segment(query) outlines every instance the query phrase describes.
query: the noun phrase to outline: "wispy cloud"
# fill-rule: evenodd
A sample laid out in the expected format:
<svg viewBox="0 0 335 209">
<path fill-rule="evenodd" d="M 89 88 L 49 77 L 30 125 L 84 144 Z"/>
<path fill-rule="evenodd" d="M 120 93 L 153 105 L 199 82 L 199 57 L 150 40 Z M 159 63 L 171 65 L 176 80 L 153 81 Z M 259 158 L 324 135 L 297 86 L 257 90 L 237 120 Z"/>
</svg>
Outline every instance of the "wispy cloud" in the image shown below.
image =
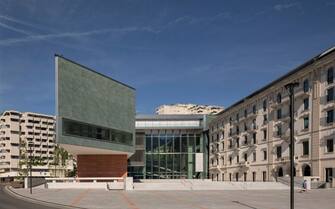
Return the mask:
<svg viewBox="0 0 335 209">
<path fill-rule="evenodd" d="M 11 22 L 25 26 L 39 30 L 49 30 L 51 29 L 40 25 L 33 24 L 26 21 L 21 20 L 13 17 L 2 15 L 0 15 L 0 19 Z"/>
<path fill-rule="evenodd" d="M 205 23 L 210 23 L 215 21 L 218 20 L 230 19 L 232 16 L 229 12 L 221 12 L 213 16 L 205 17 L 198 17 L 186 15 L 184 16 L 178 17 L 171 21 L 166 25 L 167 27 L 182 23 L 192 24 Z"/>
<path fill-rule="evenodd" d="M 294 3 L 281 4 L 277 4 L 273 6 L 273 9 L 280 12 L 281 11 L 282 11 L 292 8 L 299 6 L 299 3 L 297 2 L 292 2 Z"/>
<path fill-rule="evenodd" d="M 106 33 L 115 32 L 136 32 L 141 31 L 155 33 L 160 32 L 148 27 L 126 27 L 124 28 L 111 28 L 105 29 L 95 30 L 80 32 L 67 32 L 55 34 L 34 35 L 30 35 L 26 37 L 20 38 L 15 38 L 0 40 L 0 45 L 9 45 L 22 42 L 27 42 L 52 39 L 62 38 L 66 38 L 88 36 Z"/>
<path fill-rule="evenodd" d="M 0 22 L 0 27 L 2 27 L 10 30 L 16 32 L 27 35 L 32 35 L 32 33 L 25 30 L 20 29 L 16 27 L 11 26 L 7 24 Z"/>
<path fill-rule="evenodd" d="M 9 23 L 11 23 L 17 25 L 21 25 L 25 27 L 32 28 L 42 31 L 45 30 L 49 31 L 51 30 L 47 28 L 42 26 L 33 24 L 16 18 L 2 15 L 0 15 L 0 19 Z M 5 22 L 0 22 L 0 27 L 22 34 L 30 36 L 37 35 L 39 35 L 31 31 L 24 29 L 22 29 L 16 26 L 15 28 L 14 26 L 4 23 Z M 78 49 L 83 47 L 74 46 L 74 45 L 56 41 L 50 40 L 47 41 L 49 42 L 59 44 L 67 47 L 74 48 Z"/>
<path fill-rule="evenodd" d="M 160 31 L 154 28 L 149 26 L 141 27 L 134 26 L 130 27 L 116 28 L 109 28 L 79 32 L 71 32 L 49 33 L 43 34 L 31 32 L 31 31 L 12 26 L 12 25 L 4 23 L 5 22 L 0 22 L 0 26 L 9 30 L 23 34 L 28 36 L 20 38 L 14 38 L 4 39 L 0 40 L 0 46 L 6 46 L 19 43 L 26 42 L 57 39 L 64 38 L 75 38 L 95 35 L 107 33 L 119 33 L 136 32 L 140 32 L 159 33 Z M 0 15 L 0 19 L 17 24 L 19 24 L 36 29 L 41 30 L 46 30 L 46 28 L 24 21 L 11 17 Z"/>
<path fill-rule="evenodd" d="M 290 3 L 284 4 L 279 4 L 273 5 L 273 6 L 257 12 L 245 19 L 240 20 L 240 22 L 249 22 L 259 17 L 264 17 L 262 16 L 268 15 L 274 12 L 274 11 L 280 13 L 278 12 L 282 12 L 286 10 L 295 8 L 299 9 L 300 13 L 301 14 L 305 13 L 304 12 L 303 8 L 300 2 L 294 2 Z"/>
<path fill-rule="evenodd" d="M 2 27 L 11 31 L 13 31 L 22 34 L 27 35 L 27 37 L 22 38 L 18 38 L 18 40 L 21 39 L 27 39 L 28 42 L 28 37 L 36 35 L 33 32 L 26 30 L 15 27 L 2 22 L 0 22 L 0 27 Z M 76 45 L 69 44 L 62 42 L 51 40 L 46 40 L 49 42 L 62 45 L 68 47 L 78 49 L 83 49 L 87 50 L 92 51 L 92 49 L 83 48 Z M 0 42 L 3 41 L 4 41 L 4 43 L 1 45 L 9 45 L 11 44 L 8 38 L 8 44 L 5 44 L 5 42 L 6 38 L 5 40 L 0 40 Z M 10 40 L 14 41 L 14 39 L 12 39 Z"/>
<path fill-rule="evenodd" d="M 109 28 L 94 30 L 79 32 L 50 32 L 49 28 L 11 17 L 2 15 L 0 15 L 0 20 L 13 23 L 16 25 L 21 25 L 25 27 L 36 29 L 40 31 L 49 31 L 46 33 L 38 33 L 27 30 L 20 27 L 14 26 L 1 21 L 0 26 L 9 30 L 20 33 L 26 35 L 25 37 L 4 39 L 0 40 L 0 46 L 7 46 L 20 43 L 46 40 L 47 41 L 64 38 L 76 38 L 95 35 L 107 33 L 118 33 L 141 32 L 145 32 L 158 34 L 163 30 L 174 25 L 182 23 L 191 24 L 199 24 L 210 23 L 218 20 L 222 20 L 231 18 L 231 14 L 227 12 L 221 12 L 211 16 L 207 17 L 183 16 L 177 18 L 169 22 L 165 25 L 160 27 L 144 26 L 145 27 L 133 26 L 117 28 Z"/>
</svg>

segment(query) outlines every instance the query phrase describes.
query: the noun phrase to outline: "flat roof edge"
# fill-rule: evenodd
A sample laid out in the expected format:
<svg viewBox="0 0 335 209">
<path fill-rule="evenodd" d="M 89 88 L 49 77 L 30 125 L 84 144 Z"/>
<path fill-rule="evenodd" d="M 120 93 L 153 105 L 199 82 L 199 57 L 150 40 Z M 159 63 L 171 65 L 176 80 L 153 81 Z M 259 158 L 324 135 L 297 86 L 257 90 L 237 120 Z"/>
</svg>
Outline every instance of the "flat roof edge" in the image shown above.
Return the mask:
<svg viewBox="0 0 335 209">
<path fill-rule="evenodd" d="M 193 114 L 177 114 L 155 115 L 156 114 L 150 115 L 146 115 L 138 114 L 140 115 L 136 115 L 135 119 L 138 120 L 174 120 L 172 119 L 181 120 L 198 119 L 202 119 L 207 115 Z"/>
</svg>

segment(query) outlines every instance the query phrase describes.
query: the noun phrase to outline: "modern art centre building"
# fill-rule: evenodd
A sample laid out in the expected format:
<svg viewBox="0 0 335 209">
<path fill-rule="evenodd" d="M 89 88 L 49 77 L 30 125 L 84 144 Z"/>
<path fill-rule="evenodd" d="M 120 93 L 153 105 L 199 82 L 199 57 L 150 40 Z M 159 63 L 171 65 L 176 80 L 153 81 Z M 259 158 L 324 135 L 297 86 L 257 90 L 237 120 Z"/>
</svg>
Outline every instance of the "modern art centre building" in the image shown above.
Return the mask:
<svg viewBox="0 0 335 209">
<path fill-rule="evenodd" d="M 56 84 L 56 106 L 57 132 L 56 139 L 58 143 L 77 158 L 78 177 L 122 177 L 127 175 L 127 160 L 134 152 L 135 126 L 135 89 L 129 86 L 72 61 L 56 54 L 55 58 Z"/>
</svg>

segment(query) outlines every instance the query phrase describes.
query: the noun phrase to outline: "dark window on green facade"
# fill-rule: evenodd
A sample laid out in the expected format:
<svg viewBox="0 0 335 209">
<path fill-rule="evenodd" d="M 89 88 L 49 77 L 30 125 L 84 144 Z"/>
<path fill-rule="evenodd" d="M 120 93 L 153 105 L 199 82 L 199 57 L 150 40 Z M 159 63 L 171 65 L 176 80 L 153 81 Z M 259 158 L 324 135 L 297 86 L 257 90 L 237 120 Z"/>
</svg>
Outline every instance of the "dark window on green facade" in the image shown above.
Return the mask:
<svg viewBox="0 0 335 209">
<path fill-rule="evenodd" d="M 109 128 L 102 127 L 76 121 L 67 119 L 63 119 L 63 134 L 66 135 L 77 137 L 81 137 L 89 139 L 109 142 L 130 145 L 134 144 L 133 143 L 133 134 L 131 133 L 126 132 Z"/>
</svg>

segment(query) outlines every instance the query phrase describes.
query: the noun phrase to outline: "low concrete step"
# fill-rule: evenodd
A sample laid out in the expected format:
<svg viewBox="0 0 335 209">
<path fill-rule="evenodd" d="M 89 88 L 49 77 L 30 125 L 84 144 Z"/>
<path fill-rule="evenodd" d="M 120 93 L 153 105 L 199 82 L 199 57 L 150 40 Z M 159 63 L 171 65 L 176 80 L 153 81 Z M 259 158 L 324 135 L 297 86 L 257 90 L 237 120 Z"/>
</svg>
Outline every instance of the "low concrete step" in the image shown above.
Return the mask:
<svg viewBox="0 0 335 209">
<path fill-rule="evenodd" d="M 152 180 L 139 183 L 134 183 L 134 189 L 137 190 L 284 190 L 290 188 L 283 184 L 276 182 L 228 182 L 206 181 L 182 180 L 168 180 L 170 181 L 162 180 L 164 181 L 156 180 Z"/>
</svg>

